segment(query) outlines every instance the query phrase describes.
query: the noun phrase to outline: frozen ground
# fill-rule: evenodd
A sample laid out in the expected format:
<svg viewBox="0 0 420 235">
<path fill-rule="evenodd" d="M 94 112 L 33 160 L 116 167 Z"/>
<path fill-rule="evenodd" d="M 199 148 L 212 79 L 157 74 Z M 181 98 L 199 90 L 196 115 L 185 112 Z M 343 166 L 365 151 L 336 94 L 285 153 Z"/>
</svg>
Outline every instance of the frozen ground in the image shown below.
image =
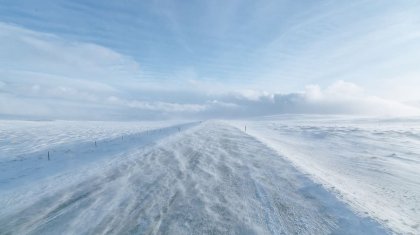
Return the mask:
<svg viewBox="0 0 420 235">
<path fill-rule="evenodd" d="M 70 144 L 77 145 L 81 143 L 97 141 L 104 141 L 120 137 L 124 135 L 128 135 L 137 134 L 155 129 L 172 126 L 181 123 L 176 121 L 154 122 L 125 122 L 75 121 L 26 121 L 0 120 L 0 160 L 2 161 L 8 158 L 14 158 L 23 156 L 27 153 L 31 153 L 35 150 L 43 151 L 49 149 L 51 150 L 61 146 Z"/>
<path fill-rule="evenodd" d="M 6 190 L 36 181 L 41 178 L 47 177 L 68 170 L 72 170 L 88 163 L 98 163 L 100 159 L 114 158 L 124 154 L 132 149 L 138 149 L 149 145 L 172 133 L 178 132 L 182 129 L 192 125 L 191 123 L 169 122 L 86 122 L 64 121 L 0 121 L 0 190 Z"/>
<path fill-rule="evenodd" d="M 0 234 L 206 234 L 387 234 L 392 232 L 363 213 L 356 213 L 346 202 L 336 198 L 336 192 L 346 195 L 338 189 L 329 192 L 320 184 L 314 183 L 312 177 L 322 183 L 320 174 L 313 174 L 323 169 L 314 164 L 316 171 L 305 174 L 295 168 L 293 164 L 303 171 L 304 167 L 289 159 L 293 156 L 278 154 L 279 144 L 273 136 L 281 136 L 281 128 L 297 128 L 279 121 L 266 120 L 261 122 L 247 121 L 247 134 L 243 130 L 242 122 L 211 121 L 196 123 L 100 123 L 96 125 L 76 122 L 31 122 L 1 121 L 0 168 Z M 414 185 L 404 188 L 412 193 L 411 205 L 417 206 L 418 193 L 414 187 L 418 178 L 415 172 L 410 172 Z M 395 232 L 416 233 L 418 228 L 411 226 L 406 227 L 390 226 Z M 265 131 L 271 135 L 262 141 L 258 140 Z M 367 189 L 351 188 L 356 192 L 371 192 Z M 363 182 L 348 185 L 354 187 L 364 187 Z M 343 178 L 348 177 L 352 170 L 343 171 Z M 304 152 L 296 151 L 299 159 L 303 159 Z M 401 211 L 401 217 L 415 219 Z M 360 194 L 350 205 L 359 203 Z M 48 161 L 46 151 L 51 154 Z M 273 130 L 274 122 L 278 130 Z M 266 146 L 272 144 L 273 149 Z"/>
<path fill-rule="evenodd" d="M 420 119 L 416 118 L 408 119 L 379 119 L 365 118 L 351 119 L 344 117 L 329 118 L 318 116 L 276 116 L 263 119 L 238 122 L 233 123 L 240 128 L 247 126 L 247 133 L 265 143 L 287 159 L 302 172 L 306 173 L 317 182 L 322 184 L 345 202 L 351 205 L 353 209 L 361 214 L 365 214 L 374 218 L 382 224 L 401 234 L 420 234 Z"/>
</svg>

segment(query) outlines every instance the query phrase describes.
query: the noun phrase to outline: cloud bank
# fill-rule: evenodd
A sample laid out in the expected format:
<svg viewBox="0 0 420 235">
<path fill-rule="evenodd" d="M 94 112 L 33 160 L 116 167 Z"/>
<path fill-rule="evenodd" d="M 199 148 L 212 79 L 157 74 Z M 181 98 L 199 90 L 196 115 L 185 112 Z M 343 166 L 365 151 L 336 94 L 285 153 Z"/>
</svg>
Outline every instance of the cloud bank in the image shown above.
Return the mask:
<svg viewBox="0 0 420 235">
<path fill-rule="evenodd" d="M 40 33 L 0 22 L 0 117 L 64 119 L 129 120 L 137 119 L 198 118 L 236 118 L 280 114 L 334 114 L 402 116 L 409 115 L 420 115 L 420 109 L 410 105 L 369 95 L 359 86 L 340 80 L 325 88 L 315 85 L 309 85 L 303 91 L 286 94 L 242 89 L 220 83 L 204 82 L 189 73 L 174 73 L 173 80 L 161 79 L 145 79 L 140 65 L 134 59 L 107 48 L 94 44 L 70 41 L 50 34 Z"/>
</svg>

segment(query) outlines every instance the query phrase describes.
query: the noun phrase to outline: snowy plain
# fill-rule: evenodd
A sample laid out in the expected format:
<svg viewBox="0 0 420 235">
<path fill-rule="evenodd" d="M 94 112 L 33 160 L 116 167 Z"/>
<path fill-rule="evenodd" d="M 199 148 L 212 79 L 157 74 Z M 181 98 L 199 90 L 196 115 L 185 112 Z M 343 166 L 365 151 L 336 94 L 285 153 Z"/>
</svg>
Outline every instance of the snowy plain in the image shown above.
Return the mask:
<svg viewBox="0 0 420 235">
<path fill-rule="evenodd" d="M 351 205 L 354 210 L 374 218 L 385 226 L 390 228 L 395 232 L 403 234 L 420 234 L 420 118 L 363 118 L 335 117 L 295 115 L 296 116 L 274 116 L 261 119 L 236 122 L 236 126 L 242 128 L 247 125 L 247 133 L 253 136 L 275 150 L 302 172 L 307 173 L 314 181 L 319 183 L 345 202 Z"/>
<path fill-rule="evenodd" d="M 389 120 L 282 116 L 237 121 L 171 122 L 136 122 L 0 121 L 0 234 L 233 234 L 419 234 L 419 228 L 419 129 L 419 120 Z"/>
<path fill-rule="evenodd" d="M 94 162 L 106 158 L 112 158 L 133 148 L 137 149 L 161 139 L 164 135 L 177 131 L 183 126 L 181 122 L 106 122 L 48 121 L 12 121 L 8 120 L 0 122 L 0 188 L 4 190 L 25 184 L 67 170 L 71 170 L 89 162 Z M 49 158 L 52 161 L 43 161 Z"/>
</svg>

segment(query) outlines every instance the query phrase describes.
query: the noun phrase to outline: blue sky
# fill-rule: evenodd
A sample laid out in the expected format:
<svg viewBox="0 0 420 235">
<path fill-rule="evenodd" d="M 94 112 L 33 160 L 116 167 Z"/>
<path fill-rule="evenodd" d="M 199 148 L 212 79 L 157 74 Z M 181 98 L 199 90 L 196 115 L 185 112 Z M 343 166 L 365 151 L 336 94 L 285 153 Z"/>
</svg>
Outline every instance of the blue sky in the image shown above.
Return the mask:
<svg viewBox="0 0 420 235">
<path fill-rule="evenodd" d="M 153 106 L 158 102 L 168 105 L 185 105 L 195 112 L 216 112 L 207 106 L 216 104 L 228 105 L 219 113 L 227 112 L 227 107 L 244 105 L 240 97 L 246 100 L 276 100 L 272 97 L 288 97 L 296 95 L 328 100 L 337 95 L 346 102 L 352 97 L 390 102 L 398 102 L 404 105 L 416 104 L 420 98 L 420 22 L 420 1 L 304 1 L 160 1 L 93 1 L 89 0 L 67 1 L 62 0 L 24 1 L 0 0 L 0 24 L 1 28 L 0 49 L 0 87 L 5 95 L 17 102 L 36 102 L 48 110 L 59 92 L 53 91 L 59 89 L 73 92 L 61 98 L 67 102 L 81 102 L 74 95 L 86 94 L 93 106 L 98 107 L 98 100 L 112 100 L 142 108 Z M 24 89 L 47 89 L 42 98 L 37 94 L 28 94 Z M 15 113 L 10 107 L 3 107 L 4 113 Z M 21 101 L 25 97 L 31 101 Z"/>
</svg>

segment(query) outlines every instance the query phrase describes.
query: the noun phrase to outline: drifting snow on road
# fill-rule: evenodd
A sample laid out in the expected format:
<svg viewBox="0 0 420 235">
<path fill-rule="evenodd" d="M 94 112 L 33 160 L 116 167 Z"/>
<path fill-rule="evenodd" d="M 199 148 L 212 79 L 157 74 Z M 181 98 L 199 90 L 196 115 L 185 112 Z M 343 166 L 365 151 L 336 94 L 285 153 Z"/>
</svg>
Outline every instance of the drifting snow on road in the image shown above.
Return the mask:
<svg viewBox="0 0 420 235">
<path fill-rule="evenodd" d="M 181 132 L 175 132 L 153 145 L 143 148 L 132 148 L 114 157 L 81 166 L 76 169 L 12 189 L 6 190 L 0 193 L 0 234 L 191 234 L 385 234 L 389 232 L 371 219 L 356 214 L 322 187 L 294 169 L 291 165 L 275 152 L 244 132 L 223 122 L 204 122 L 204 123 L 186 128 Z"/>
</svg>

